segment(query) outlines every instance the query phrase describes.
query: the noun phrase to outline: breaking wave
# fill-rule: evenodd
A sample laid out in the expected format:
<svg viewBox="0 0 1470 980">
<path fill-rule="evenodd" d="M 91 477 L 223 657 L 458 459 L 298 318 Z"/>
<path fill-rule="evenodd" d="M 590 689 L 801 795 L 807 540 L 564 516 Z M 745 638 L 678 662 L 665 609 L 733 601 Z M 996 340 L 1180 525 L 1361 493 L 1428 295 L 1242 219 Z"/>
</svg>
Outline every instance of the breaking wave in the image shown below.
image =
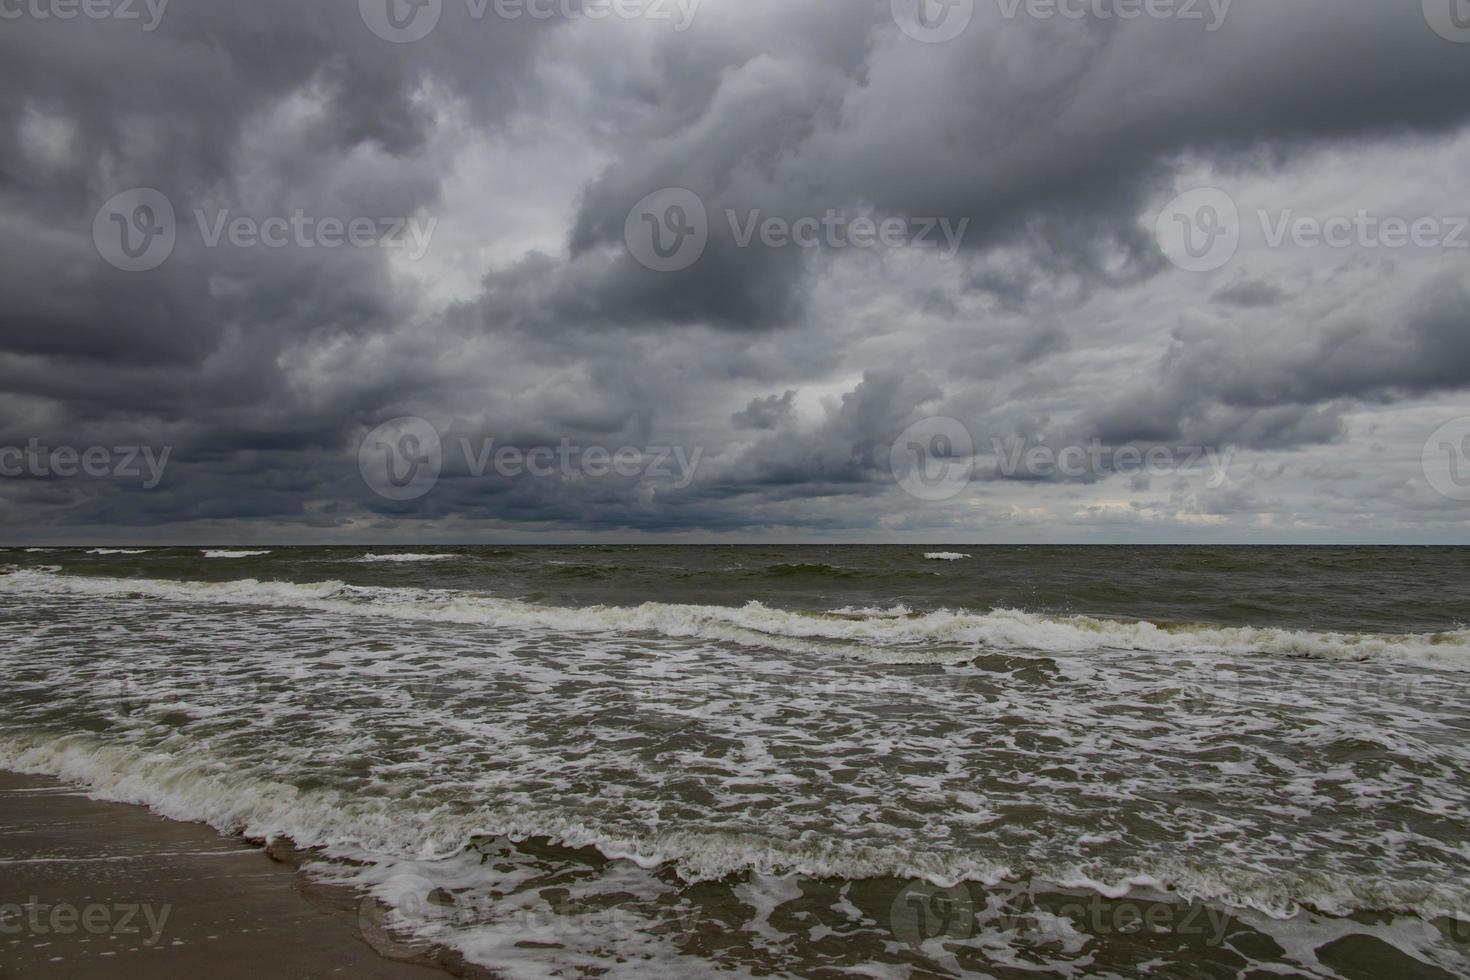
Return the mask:
<svg viewBox="0 0 1470 980">
<path fill-rule="evenodd" d="M 1159 624 L 1078 616 L 1050 616 L 1017 610 L 914 612 L 905 607 L 810 612 L 776 609 L 755 601 L 736 607 L 647 602 L 637 606 L 560 607 L 458 591 L 354 586 L 335 580 L 308 584 L 250 579 L 218 583 L 64 575 L 45 570 L 19 569 L 0 576 L 0 592 L 144 597 L 179 602 L 306 608 L 336 614 L 575 632 L 643 632 L 797 652 L 829 652 L 884 663 L 958 663 L 986 651 L 1029 651 L 1050 654 L 1086 653 L 1097 649 L 1146 651 L 1196 657 L 1215 655 L 1270 655 L 1327 660 L 1384 661 L 1457 671 L 1470 671 L 1470 629 L 1428 634 L 1317 632 L 1273 628 Z"/>
<path fill-rule="evenodd" d="M 101 742 L 91 735 L 0 737 L 0 769 L 49 776 L 85 786 L 98 798 L 145 806 L 170 819 L 205 822 L 219 830 L 263 841 L 287 837 L 303 847 L 323 847 L 328 855 L 378 865 L 450 858 L 485 836 L 505 836 L 517 841 L 542 840 L 573 848 L 591 847 L 612 860 L 628 860 L 647 870 L 671 865 L 685 882 L 714 881 L 745 873 L 855 879 L 886 877 L 927 880 L 943 887 L 967 880 L 992 885 L 1028 876 L 1070 888 L 1085 888 L 1109 898 L 1122 898 L 1136 889 L 1164 891 L 1190 901 L 1213 901 L 1286 919 L 1306 907 L 1338 916 L 1369 910 L 1395 910 L 1429 916 L 1470 914 L 1470 889 L 1321 873 L 1295 874 L 1193 866 L 1177 860 L 1139 860 L 1130 867 L 1012 867 L 981 855 L 850 843 L 839 837 L 778 840 L 768 836 L 715 831 L 611 832 L 548 810 L 484 806 L 456 815 L 412 799 L 354 795 L 327 788 L 307 789 L 211 765 L 208 760 Z"/>
</svg>

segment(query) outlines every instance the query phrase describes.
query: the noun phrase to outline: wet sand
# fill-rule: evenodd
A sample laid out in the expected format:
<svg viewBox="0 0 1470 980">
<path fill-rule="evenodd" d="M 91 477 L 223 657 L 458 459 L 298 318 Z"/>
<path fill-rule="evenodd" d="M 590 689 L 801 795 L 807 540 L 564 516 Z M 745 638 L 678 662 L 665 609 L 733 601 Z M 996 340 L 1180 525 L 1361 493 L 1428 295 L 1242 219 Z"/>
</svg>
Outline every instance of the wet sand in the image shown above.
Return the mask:
<svg viewBox="0 0 1470 980">
<path fill-rule="evenodd" d="M 96 801 L 53 780 L 0 772 L 0 978 L 211 978 L 377 978 L 381 980 L 430 980 L 469 973 L 453 956 L 426 950 L 416 962 L 398 962 L 380 956 L 364 937 L 374 932 L 359 923 L 377 918 L 352 890 L 315 884 L 296 871 L 290 854 L 275 850 L 278 861 L 244 840 L 222 836 L 208 826 L 167 821 L 139 807 Z"/>
</svg>

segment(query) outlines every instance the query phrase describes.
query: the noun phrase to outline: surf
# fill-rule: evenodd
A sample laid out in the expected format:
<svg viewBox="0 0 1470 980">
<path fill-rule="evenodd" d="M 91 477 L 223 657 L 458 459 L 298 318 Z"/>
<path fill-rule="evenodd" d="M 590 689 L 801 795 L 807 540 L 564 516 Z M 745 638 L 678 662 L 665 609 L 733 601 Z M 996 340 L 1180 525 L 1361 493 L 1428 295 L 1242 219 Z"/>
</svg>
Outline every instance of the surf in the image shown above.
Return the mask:
<svg viewBox="0 0 1470 980">
<path fill-rule="evenodd" d="M 739 607 L 646 602 L 636 606 L 550 606 L 456 590 L 354 586 L 339 580 L 304 583 L 248 579 L 220 582 L 80 576 L 18 567 L 0 577 L 0 592 L 142 597 L 175 602 L 296 607 L 346 615 L 579 632 L 652 633 L 675 638 L 698 639 L 806 653 L 825 652 L 891 664 L 960 663 L 980 653 L 993 651 L 1080 654 L 1099 649 L 1171 654 L 1184 658 L 1254 655 L 1335 661 L 1378 661 L 1470 673 L 1470 629 L 1424 634 L 1345 633 L 1198 624 L 1173 625 L 1078 616 L 1052 616 L 1009 608 L 980 612 L 944 609 L 927 612 L 881 610 L 792 611 L 753 601 Z"/>
</svg>

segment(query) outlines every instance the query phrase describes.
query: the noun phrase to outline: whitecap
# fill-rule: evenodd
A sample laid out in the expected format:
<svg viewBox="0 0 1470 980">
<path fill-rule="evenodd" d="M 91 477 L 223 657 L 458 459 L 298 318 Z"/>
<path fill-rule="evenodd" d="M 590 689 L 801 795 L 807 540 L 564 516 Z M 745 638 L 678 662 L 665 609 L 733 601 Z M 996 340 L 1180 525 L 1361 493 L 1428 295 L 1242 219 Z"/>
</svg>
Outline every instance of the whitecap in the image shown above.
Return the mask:
<svg viewBox="0 0 1470 980">
<path fill-rule="evenodd" d="M 0 591 L 106 595 L 143 594 L 162 599 L 308 608 L 358 616 L 579 632 L 644 632 L 679 638 L 696 638 L 792 652 L 824 652 L 892 664 L 959 663 L 984 651 L 1026 651 L 1053 654 L 1086 653 L 1100 649 L 1162 653 L 1190 657 L 1251 654 L 1352 661 L 1381 660 L 1456 671 L 1470 671 L 1470 629 L 1427 634 L 1315 632 L 1266 627 L 1172 626 L 1080 616 L 1056 617 L 1003 608 L 983 613 L 948 609 L 901 617 L 890 610 L 817 614 L 772 608 L 755 601 L 736 607 L 647 602 L 637 606 L 556 607 L 457 591 L 350 586 L 338 580 L 307 584 L 249 579 L 221 583 L 81 577 L 22 570 L 0 577 Z"/>
</svg>

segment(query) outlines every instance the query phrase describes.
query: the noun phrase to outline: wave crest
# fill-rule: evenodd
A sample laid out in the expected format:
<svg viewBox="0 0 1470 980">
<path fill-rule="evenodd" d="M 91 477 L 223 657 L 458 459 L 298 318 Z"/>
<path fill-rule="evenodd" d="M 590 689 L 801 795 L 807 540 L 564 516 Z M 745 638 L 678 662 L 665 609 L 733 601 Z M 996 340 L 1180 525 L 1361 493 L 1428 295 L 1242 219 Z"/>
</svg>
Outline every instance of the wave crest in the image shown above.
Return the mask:
<svg viewBox="0 0 1470 980">
<path fill-rule="evenodd" d="M 1125 866 L 1009 866 L 984 855 L 856 844 L 842 838 L 785 840 L 749 833 L 687 831 L 613 831 L 548 810 L 512 809 L 486 805 L 456 815 L 406 799 L 353 795 L 323 787 L 309 789 L 234 772 L 195 758 L 108 744 L 81 734 L 62 736 L 0 736 L 0 769 L 49 776 L 86 787 L 98 798 L 146 806 L 170 819 L 205 822 L 220 830 L 257 839 L 289 838 L 304 848 L 323 847 L 328 855 L 378 865 L 449 858 L 487 837 L 505 836 L 515 841 L 544 840 L 572 848 L 592 847 L 611 860 L 627 860 L 647 869 L 671 865 L 685 882 L 716 881 L 747 872 L 856 880 L 885 877 L 926 880 L 945 888 L 968 880 L 991 886 L 1025 877 L 1120 899 L 1136 889 L 1166 891 L 1190 901 L 1213 901 L 1279 918 L 1293 917 L 1304 906 L 1335 915 L 1374 910 L 1403 910 L 1427 917 L 1470 915 L 1470 889 L 1416 882 L 1397 883 L 1351 875 L 1272 873 L 1139 858 Z"/>
<path fill-rule="evenodd" d="M 986 651 L 1029 651 L 1050 654 L 1082 653 L 1104 649 L 1196 656 L 1257 654 L 1328 660 L 1387 661 L 1457 671 L 1470 671 L 1470 629 L 1433 634 L 1362 634 L 1201 625 L 1165 626 L 1143 621 L 1116 621 L 1083 616 L 1056 617 L 1016 610 L 911 612 L 904 608 L 807 612 L 776 609 L 754 601 L 740 607 L 711 606 L 649 602 L 636 606 L 559 607 L 457 591 L 353 586 L 336 580 L 307 584 L 249 579 L 218 583 L 64 575 L 42 570 L 18 569 L 0 577 L 0 591 L 14 593 L 142 596 L 169 601 L 306 608 L 337 614 L 572 632 L 642 632 L 798 652 L 846 655 L 882 663 L 960 663 Z"/>
</svg>

